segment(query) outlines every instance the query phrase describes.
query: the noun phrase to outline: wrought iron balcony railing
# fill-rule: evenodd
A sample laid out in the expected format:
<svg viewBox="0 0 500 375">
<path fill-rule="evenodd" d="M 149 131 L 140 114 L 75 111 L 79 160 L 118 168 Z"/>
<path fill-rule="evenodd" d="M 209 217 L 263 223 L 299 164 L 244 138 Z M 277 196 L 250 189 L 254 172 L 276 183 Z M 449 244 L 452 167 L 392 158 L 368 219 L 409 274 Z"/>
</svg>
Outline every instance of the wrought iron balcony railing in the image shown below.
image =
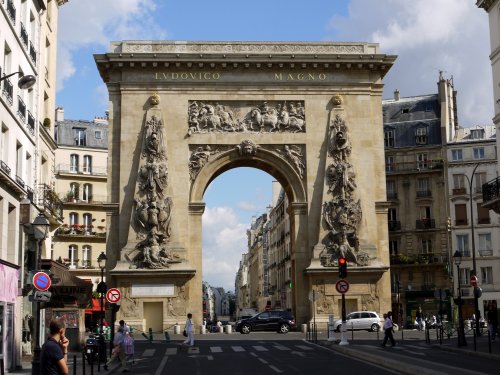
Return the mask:
<svg viewBox="0 0 500 375">
<path fill-rule="evenodd" d="M 37 58 L 37 54 L 34 46 L 32 42 L 30 40 L 29 47 L 29 53 L 30 57 L 34 64 L 36 64 Z"/>
<path fill-rule="evenodd" d="M 496 178 L 483 185 L 482 188 L 483 201 L 484 203 L 495 200 L 500 198 L 500 177 L 496 177 Z"/>
<path fill-rule="evenodd" d="M 63 220 L 63 202 L 59 198 L 55 192 L 49 186 L 45 184 L 39 184 L 37 190 L 37 200 L 36 202 L 38 206 L 42 206 L 47 210 L 55 217 L 59 220 Z"/>
<path fill-rule="evenodd" d="M 25 187 L 25 183 L 23 179 L 17 175 L 15 177 L 17 184 L 23 188 Z"/>
<path fill-rule="evenodd" d="M 94 166 L 91 168 L 87 167 L 89 166 L 82 167 L 76 166 L 78 165 L 63 164 L 59 164 L 56 168 L 56 172 L 59 173 L 74 173 L 87 174 L 99 176 L 106 176 L 107 174 L 107 167 L 98 167 Z"/>
<path fill-rule="evenodd" d="M 390 259 L 391 265 L 419 264 L 444 264 L 448 263 L 448 256 L 444 254 L 426 253 L 420 254 L 405 254 L 391 255 Z"/>
<path fill-rule="evenodd" d="M 17 113 L 21 119 L 24 124 L 26 117 L 26 106 L 24 102 L 20 96 L 18 96 L 18 108 Z"/>
<path fill-rule="evenodd" d="M 418 190 L 417 189 L 416 194 L 418 198 L 423 198 L 432 197 L 432 191 L 428 190 Z"/>
<path fill-rule="evenodd" d="M 387 199 L 390 200 L 396 200 L 398 199 L 398 195 L 397 192 L 389 191 L 387 193 Z"/>
<path fill-rule="evenodd" d="M 430 229 L 435 228 L 435 220 L 433 219 L 419 219 L 421 220 L 416 220 L 416 229 Z"/>
<path fill-rule="evenodd" d="M 483 257 L 488 256 L 493 256 L 493 250 L 491 249 L 487 249 L 489 250 L 479 250 L 479 255 Z"/>
<path fill-rule="evenodd" d="M 31 112 L 28 109 L 27 114 L 27 127 L 31 135 L 34 135 L 35 133 L 35 119 Z"/>
<path fill-rule="evenodd" d="M 3 87 L 2 92 L 5 96 L 10 105 L 14 104 L 13 103 L 13 86 L 9 79 L 7 78 L 2 81 L 3 83 Z"/>
<path fill-rule="evenodd" d="M 397 231 L 401 230 L 401 224 L 399 220 L 389 220 L 388 223 L 388 227 L 389 231 Z"/>
<path fill-rule="evenodd" d="M 22 41 L 26 48 L 28 47 L 28 34 L 24 25 L 22 21 L 21 24 L 21 29 L 20 36 Z"/>
<path fill-rule="evenodd" d="M 7 13 L 8 15 L 14 25 L 15 25 L 16 19 L 16 9 L 14 5 L 12 0 L 7 0 L 7 9 L 6 7 Z"/>
<path fill-rule="evenodd" d="M 4 162 L 0 160 L 0 169 L 5 173 L 10 176 L 11 170 L 11 168 Z"/>
<path fill-rule="evenodd" d="M 390 163 L 386 164 L 386 174 L 390 174 L 412 172 L 419 172 L 433 170 L 441 170 L 443 167 L 443 160 L 437 159 L 433 160 L 422 161 L 406 162 L 398 162 Z"/>
</svg>

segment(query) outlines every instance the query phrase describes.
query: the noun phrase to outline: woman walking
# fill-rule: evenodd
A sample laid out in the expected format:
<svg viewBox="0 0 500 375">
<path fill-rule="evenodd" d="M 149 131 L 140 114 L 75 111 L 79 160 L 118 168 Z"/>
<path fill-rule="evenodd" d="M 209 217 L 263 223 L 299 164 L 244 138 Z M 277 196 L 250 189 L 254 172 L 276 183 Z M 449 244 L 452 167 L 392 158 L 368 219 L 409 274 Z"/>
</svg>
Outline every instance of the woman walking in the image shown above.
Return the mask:
<svg viewBox="0 0 500 375">
<path fill-rule="evenodd" d="M 186 340 L 180 345 L 183 346 L 194 346 L 194 332 L 192 319 L 192 315 L 193 314 L 189 313 L 187 315 L 187 319 L 185 323 L 185 329 L 187 336 Z"/>
<path fill-rule="evenodd" d="M 392 345 L 390 345 L 395 347 L 396 343 L 393 337 L 393 330 L 392 313 L 393 312 L 389 311 L 386 318 L 384 322 L 384 333 L 385 333 L 383 342 L 381 346 L 384 348 L 389 338 L 389 341 L 390 339 Z"/>
</svg>

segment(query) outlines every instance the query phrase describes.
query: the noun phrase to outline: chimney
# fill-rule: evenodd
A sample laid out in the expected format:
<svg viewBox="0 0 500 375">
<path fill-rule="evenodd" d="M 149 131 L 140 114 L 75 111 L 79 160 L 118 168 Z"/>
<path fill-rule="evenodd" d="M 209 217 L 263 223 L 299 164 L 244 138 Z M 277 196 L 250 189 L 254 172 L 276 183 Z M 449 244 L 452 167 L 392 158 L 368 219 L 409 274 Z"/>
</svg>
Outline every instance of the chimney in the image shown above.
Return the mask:
<svg viewBox="0 0 500 375">
<path fill-rule="evenodd" d="M 55 120 L 56 122 L 60 122 L 64 121 L 64 109 L 61 107 L 57 107 L 55 111 Z"/>
<path fill-rule="evenodd" d="M 394 92 L 394 99 L 395 101 L 399 101 L 400 99 L 400 93 L 398 89 L 397 88 Z"/>
</svg>

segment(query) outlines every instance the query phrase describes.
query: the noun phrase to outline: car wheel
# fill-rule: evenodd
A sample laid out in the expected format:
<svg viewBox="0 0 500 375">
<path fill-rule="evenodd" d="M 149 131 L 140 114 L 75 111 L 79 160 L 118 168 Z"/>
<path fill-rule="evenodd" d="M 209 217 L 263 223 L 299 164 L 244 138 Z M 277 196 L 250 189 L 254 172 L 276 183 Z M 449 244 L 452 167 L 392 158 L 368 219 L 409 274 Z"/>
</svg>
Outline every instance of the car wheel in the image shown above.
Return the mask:
<svg viewBox="0 0 500 375">
<path fill-rule="evenodd" d="M 374 332 L 378 331 L 380 327 L 379 326 L 379 325 L 375 323 L 371 325 L 371 331 Z"/>
<path fill-rule="evenodd" d="M 289 325 L 287 324 L 280 324 L 279 328 L 279 332 L 282 333 L 288 333 L 290 329 Z"/>
<path fill-rule="evenodd" d="M 251 326 L 247 324 L 243 324 L 245 325 L 242 325 L 241 329 L 241 333 L 244 334 L 249 334 L 251 331 Z"/>
</svg>

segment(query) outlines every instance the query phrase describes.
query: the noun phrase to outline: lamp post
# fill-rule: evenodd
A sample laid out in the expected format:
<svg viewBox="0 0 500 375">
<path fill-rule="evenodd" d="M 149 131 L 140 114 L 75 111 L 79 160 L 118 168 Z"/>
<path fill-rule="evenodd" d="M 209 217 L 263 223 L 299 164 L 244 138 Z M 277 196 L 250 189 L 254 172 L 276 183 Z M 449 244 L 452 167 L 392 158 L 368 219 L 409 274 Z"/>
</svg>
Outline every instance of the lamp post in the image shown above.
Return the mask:
<svg viewBox="0 0 500 375">
<path fill-rule="evenodd" d="M 35 261 L 35 271 L 37 272 L 41 270 L 42 243 L 46 238 L 50 224 L 46 216 L 41 212 L 35 219 L 31 225 L 33 230 L 33 234 L 37 242 Z M 33 312 L 35 330 L 34 334 L 35 346 L 33 351 L 32 364 L 32 375 L 38 375 L 40 372 L 40 350 L 41 352 L 40 343 L 40 307 L 38 301 L 34 301 L 34 314 Z"/>
<path fill-rule="evenodd" d="M 458 283 L 458 299 L 457 297 L 458 313 L 459 324 L 458 331 L 458 345 L 459 347 L 468 345 L 467 344 L 465 336 L 464 323 L 462 312 L 462 304 L 461 287 L 460 267 L 462 256 L 461 252 L 457 250 L 453 255 L 454 261 L 457 267 Z"/>
<path fill-rule="evenodd" d="M 23 73 L 19 71 L 20 72 L 16 72 L 0 77 L 0 82 L 9 78 L 17 74 L 20 74 L 20 78 L 18 82 L 18 87 L 21 89 L 28 89 L 32 87 L 33 87 L 36 82 L 36 77 L 32 75 L 24 75 Z"/>
<path fill-rule="evenodd" d="M 101 280 L 99 284 L 98 285 L 97 290 L 100 294 L 100 306 L 101 312 L 100 317 L 101 333 L 103 333 L 104 308 L 104 301 L 103 303 L 104 296 L 105 292 L 106 294 L 107 289 L 106 285 L 103 280 L 104 276 L 104 272 L 106 265 L 107 258 L 104 252 L 101 252 L 97 259 L 99 267 L 101 271 Z"/>
<path fill-rule="evenodd" d="M 469 186 L 470 213 L 471 229 L 472 253 L 472 258 L 473 268 L 471 272 L 471 276 L 477 276 L 476 256 L 475 237 L 475 228 L 473 212 L 473 198 L 472 185 L 474 178 L 475 172 L 481 163 L 477 163 L 473 170 L 470 178 L 464 174 L 464 175 L 468 182 Z M 474 297 L 475 319 L 475 327 L 476 335 L 480 336 L 481 334 L 479 321 L 481 316 L 479 308 L 479 297 L 477 284 L 474 288 Z"/>
</svg>

